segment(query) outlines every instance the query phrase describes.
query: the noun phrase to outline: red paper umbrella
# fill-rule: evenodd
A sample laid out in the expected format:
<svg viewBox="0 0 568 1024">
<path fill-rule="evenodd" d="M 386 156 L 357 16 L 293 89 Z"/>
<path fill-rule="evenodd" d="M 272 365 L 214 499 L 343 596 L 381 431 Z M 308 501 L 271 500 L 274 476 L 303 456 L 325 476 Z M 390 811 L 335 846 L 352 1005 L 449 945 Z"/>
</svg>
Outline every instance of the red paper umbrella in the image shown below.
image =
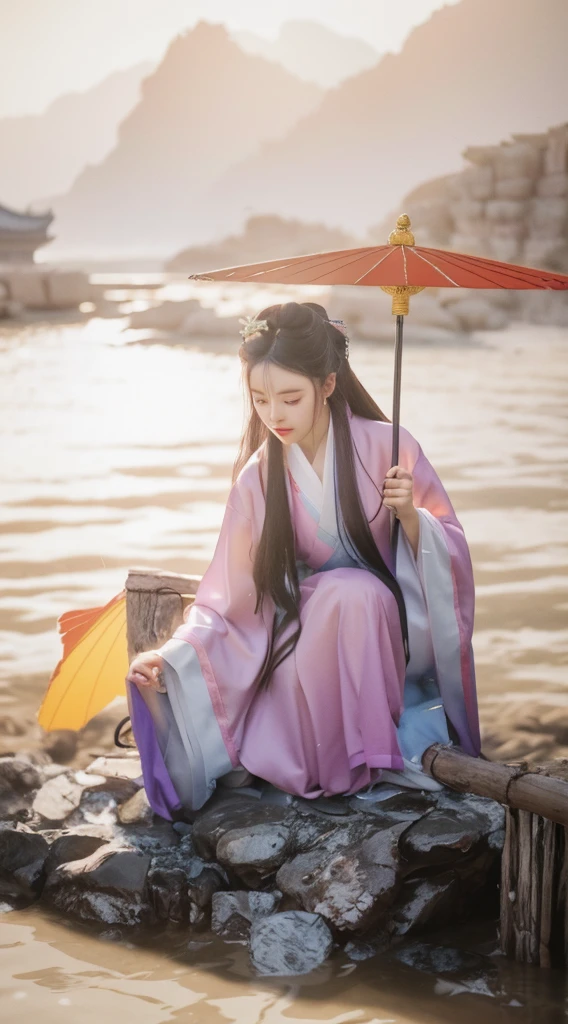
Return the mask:
<svg viewBox="0 0 568 1024">
<path fill-rule="evenodd" d="M 378 287 L 392 295 L 392 311 L 396 318 L 395 368 L 393 394 L 393 437 L 391 466 L 398 464 L 403 317 L 409 313 L 409 297 L 427 287 L 564 290 L 568 290 L 568 276 L 456 252 L 416 246 L 408 216 L 404 214 L 397 219 L 397 228 L 389 235 L 389 244 L 311 254 L 221 269 L 189 276 L 194 280 L 303 285 L 357 285 Z M 394 553 L 399 522 L 391 512 L 391 542 Z"/>
</svg>

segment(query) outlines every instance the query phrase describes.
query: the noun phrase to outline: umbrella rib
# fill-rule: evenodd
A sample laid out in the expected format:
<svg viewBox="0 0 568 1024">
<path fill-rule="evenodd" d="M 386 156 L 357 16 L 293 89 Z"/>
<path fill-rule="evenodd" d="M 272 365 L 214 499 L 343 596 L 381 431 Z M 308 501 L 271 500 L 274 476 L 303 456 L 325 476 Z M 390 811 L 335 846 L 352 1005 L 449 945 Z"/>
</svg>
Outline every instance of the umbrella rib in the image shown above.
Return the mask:
<svg viewBox="0 0 568 1024">
<path fill-rule="evenodd" d="M 92 704 L 98 681 L 111 653 L 113 647 L 123 627 L 123 622 L 119 623 L 119 628 L 111 644 L 96 676 L 86 708 L 85 713 L 85 722 L 89 721 L 89 711 Z"/>
<path fill-rule="evenodd" d="M 363 281 L 365 277 L 366 277 L 395 251 L 393 248 L 390 248 L 388 252 L 370 268 L 353 283 L 358 284 Z"/>
<path fill-rule="evenodd" d="M 119 604 L 116 609 L 116 612 L 111 621 L 107 622 L 99 638 L 95 638 L 95 643 L 89 649 L 71 677 L 68 684 L 60 698 L 51 716 L 51 722 L 57 714 L 71 686 L 74 682 L 78 673 L 81 671 L 85 662 L 92 652 L 98 639 L 104 636 L 107 631 L 115 622 L 122 610 Z M 49 688 L 46 696 L 46 700 L 49 692 Z"/>
<path fill-rule="evenodd" d="M 418 252 L 416 248 L 411 248 L 411 251 L 417 256 L 424 261 L 430 266 L 444 277 L 455 287 L 459 287 L 458 283 L 456 282 L 446 274 L 442 270 L 429 260 L 420 252 Z M 406 270 L 406 264 L 405 266 L 405 272 Z"/>
<path fill-rule="evenodd" d="M 465 269 L 469 270 L 473 273 L 477 273 L 481 280 L 491 280 L 493 279 L 484 277 L 479 271 L 480 263 L 480 258 L 461 253 L 452 253 L 435 250 L 427 250 L 431 252 L 439 252 L 451 263 L 461 269 Z M 520 280 L 526 283 L 531 283 L 534 279 L 533 274 L 538 274 L 537 268 L 526 268 L 527 277 L 523 275 L 523 270 L 521 267 L 519 275 L 512 272 L 509 264 L 501 264 L 497 261 L 483 258 L 483 265 L 488 264 L 488 269 L 492 269 L 509 276 L 515 281 Z M 542 287 L 547 290 L 557 290 L 546 284 Z M 505 290 L 509 287 L 504 285 L 497 286 Z M 466 265 L 465 268 L 460 261 L 464 261 Z M 473 269 L 469 266 L 471 264 L 475 265 Z"/>
<path fill-rule="evenodd" d="M 317 254 L 313 254 L 303 257 L 294 258 L 291 262 L 278 265 L 267 270 L 263 270 L 257 271 L 253 274 L 248 275 L 249 279 L 260 276 L 264 274 L 268 274 L 291 268 L 297 267 L 299 273 L 305 268 L 305 264 L 314 259 Z M 342 256 L 341 254 L 334 253 L 332 259 L 327 260 L 322 260 L 318 263 L 314 264 L 314 269 L 318 269 L 320 266 L 324 266 L 328 263 L 332 263 L 337 260 L 341 260 Z M 369 247 L 356 250 L 357 256 L 351 262 L 355 262 L 373 251 L 374 247 Z M 347 262 L 342 265 L 349 265 Z"/>
</svg>

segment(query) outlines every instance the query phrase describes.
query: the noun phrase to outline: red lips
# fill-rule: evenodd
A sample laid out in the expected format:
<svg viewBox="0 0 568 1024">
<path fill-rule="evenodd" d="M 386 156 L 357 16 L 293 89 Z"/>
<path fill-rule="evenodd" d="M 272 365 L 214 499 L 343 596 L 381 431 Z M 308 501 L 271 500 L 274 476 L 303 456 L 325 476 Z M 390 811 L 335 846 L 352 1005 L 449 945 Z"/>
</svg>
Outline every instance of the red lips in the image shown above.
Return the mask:
<svg viewBox="0 0 568 1024">
<path fill-rule="evenodd" d="M 283 436 L 288 434 L 292 432 L 292 428 L 283 428 L 281 429 L 275 428 L 275 432 L 280 435 Z"/>
</svg>

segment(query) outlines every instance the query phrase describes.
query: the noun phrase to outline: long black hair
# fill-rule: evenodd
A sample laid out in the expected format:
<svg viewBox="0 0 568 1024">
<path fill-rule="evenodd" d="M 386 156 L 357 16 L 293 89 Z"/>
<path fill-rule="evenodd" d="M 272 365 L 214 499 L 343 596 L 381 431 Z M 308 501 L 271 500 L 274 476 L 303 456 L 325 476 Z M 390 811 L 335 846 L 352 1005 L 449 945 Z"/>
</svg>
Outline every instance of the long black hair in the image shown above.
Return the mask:
<svg viewBox="0 0 568 1024">
<path fill-rule="evenodd" d="M 301 632 L 299 610 L 300 592 L 296 561 L 295 541 L 287 491 L 283 443 L 262 423 L 250 396 L 250 372 L 257 363 L 271 363 L 310 378 L 318 395 L 329 373 L 336 373 L 336 386 L 328 399 L 335 439 L 337 475 L 340 482 L 337 523 L 344 542 L 361 564 L 384 582 L 397 599 L 407 665 L 409 658 L 406 608 L 399 583 L 384 561 L 375 543 L 362 503 L 357 483 L 355 460 L 358 456 L 349 425 L 348 411 L 367 419 L 390 422 L 357 378 L 346 357 L 345 335 L 330 322 L 325 308 L 318 304 L 289 302 L 266 307 L 256 317 L 266 321 L 269 330 L 259 331 L 241 344 L 239 351 L 250 409 L 234 468 L 234 480 L 251 455 L 267 441 L 266 508 L 263 529 L 254 561 L 253 576 L 257 595 L 256 612 L 260 610 L 266 595 L 273 599 L 276 610 L 269 649 L 256 681 L 260 689 L 266 688 L 275 669 L 294 649 Z M 295 629 L 282 640 L 289 627 L 295 624 Z"/>
</svg>

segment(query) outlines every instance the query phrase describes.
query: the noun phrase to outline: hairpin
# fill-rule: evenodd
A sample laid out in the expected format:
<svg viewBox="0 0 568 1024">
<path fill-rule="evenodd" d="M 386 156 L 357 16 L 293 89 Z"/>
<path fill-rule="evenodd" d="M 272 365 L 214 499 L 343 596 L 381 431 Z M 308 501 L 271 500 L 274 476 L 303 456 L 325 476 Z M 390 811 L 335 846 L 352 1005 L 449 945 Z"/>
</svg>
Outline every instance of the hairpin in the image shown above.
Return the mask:
<svg viewBox="0 0 568 1024">
<path fill-rule="evenodd" d="M 334 326 L 344 336 L 345 340 L 345 358 L 348 359 L 349 353 L 349 338 L 346 325 L 343 320 L 339 319 L 329 319 L 328 322 Z"/>
<path fill-rule="evenodd" d="M 260 331 L 266 331 L 270 330 L 267 320 L 258 320 L 254 317 L 239 318 L 239 323 L 244 324 L 243 329 L 239 331 L 239 333 L 245 341 L 250 336 Z"/>
</svg>

